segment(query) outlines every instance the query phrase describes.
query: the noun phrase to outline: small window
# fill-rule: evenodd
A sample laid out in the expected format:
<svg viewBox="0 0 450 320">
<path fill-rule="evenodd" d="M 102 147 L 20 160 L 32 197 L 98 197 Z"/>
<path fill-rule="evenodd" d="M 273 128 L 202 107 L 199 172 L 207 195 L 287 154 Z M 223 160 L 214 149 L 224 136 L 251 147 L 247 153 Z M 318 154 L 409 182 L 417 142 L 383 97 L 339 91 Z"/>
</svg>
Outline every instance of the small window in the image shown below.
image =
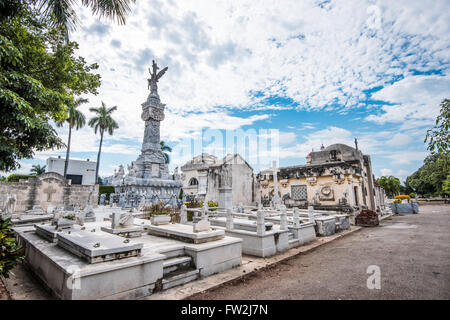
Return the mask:
<svg viewBox="0 0 450 320">
<path fill-rule="evenodd" d="M 191 178 L 189 182 L 189 185 L 192 186 L 198 185 L 198 180 L 195 178 Z"/>
</svg>

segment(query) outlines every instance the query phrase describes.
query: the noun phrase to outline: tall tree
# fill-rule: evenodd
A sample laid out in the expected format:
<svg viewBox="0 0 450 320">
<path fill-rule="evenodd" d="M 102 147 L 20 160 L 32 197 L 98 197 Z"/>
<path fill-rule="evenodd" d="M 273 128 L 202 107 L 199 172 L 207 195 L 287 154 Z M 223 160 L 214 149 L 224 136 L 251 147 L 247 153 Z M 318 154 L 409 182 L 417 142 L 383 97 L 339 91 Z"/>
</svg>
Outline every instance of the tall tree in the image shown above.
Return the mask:
<svg viewBox="0 0 450 320">
<path fill-rule="evenodd" d="M 89 119 L 89 124 L 94 130 L 97 135 L 97 131 L 99 131 L 101 136 L 100 141 L 98 154 L 97 158 L 96 171 L 95 181 L 98 182 L 98 177 L 100 158 L 101 151 L 103 140 L 105 130 L 111 136 L 116 128 L 117 130 L 119 127 L 117 123 L 110 115 L 117 109 L 117 105 L 110 108 L 106 108 L 106 106 L 103 101 L 101 107 L 97 108 L 90 108 L 89 111 L 96 113 L 96 117 Z"/>
<path fill-rule="evenodd" d="M 41 19 L 39 12 L 28 5 L 27 1 L 12 1 L 16 6 L 13 14 L 7 10 L 0 15 L 0 103 L 2 114 L 0 118 L 0 171 L 11 171 L 20 167 L 19 160 L 33 157 L 34 152 L 63 147 L 63 143 L 50 123 L 51 119 L 56 122 L 61 121 L 67 116 L 66 107 L 74 102 L 76 96 L 89 93 L 97 94 L 97 89 L 100 85 L 100 75 L 91 72 L 99 68 L 97 64 L 88 65 L 82 57 L 75 56 L 75 50 L 79 48 L 77 43 L 65 41 L 64 29 L 51 26 L 48 21 Z M 1 0 L 0 6 L 7 4 L 12 2 Z"/>
<path fill-rule="evenodd" d="M 393 176 L 382 176 L 381 178 L 377 179 L 377 183 L 383 188 L 388 196 L 391 197 L 398 195 L 401 189 L 401 184 L 399 179 Z"/>
<path fill-rule="evenodd" d="M 170 158 L 168 152 L 172 152 L 172 148 L 170 146 L 166 145 L 164 141 L 162 140 L 160 141 L 161 151 L 163 151 L 163 155 L 165 159 L 165 163 L 168 164 L 170 162 Z M 166 152 L 164 151 L 168 151 Z"/>
<path fill-rule="evenodd" d="M 32 169 L 30 170 L 31 174 L 34 174 L 39 175 L 45 173 L 45 171 L 46 165 L 42 166 L 38 164 L 39 165 L 32 165 Z"/>
<path fill-rule="evenodd" d="M 416 193 L 420 195 L 429 196 L 442 194 L 446 194 L 443 191 L 443 185 L 447 177 L 450 173 L 450 169 L 445 167 L 445 160 L 442 159 L 446 155 L 436 153 L 432 154 L 425 158 L 424 163 L 421 167 L 410 176 L 407 177 L 406 182 L 406 187 L 413 190 Z"/>
<path fill-rule="evenodd" d="M 72 104 L 68 106 L 67 114 L 67 118 L 65 120 L 57 122 L 57 126 L 63 126 L 66 121 L 69 125 L 69 133 L 68 138 L 66 155 L 64 167 L 64 178 L 68 177 L 67 176 L 67 172 L 69 161 L 71 141 L 72 131 L 73 127 L 77 130 L 81 128 L 85 125 L 86 119 L 83 113 L 77 109 L 81 105 L 88 102 L 88 99 L 82 98 L 77 98 L 77 100 Z"/>
<path fill-rule="evenodd" d="M 427 131 L 426 137 L 424 143 L 429 142 L 427 147 L 431 152 L 433 154 L 438 153 L 444 156 L 440 158 L 444 163 L 444 168 L 447 169 L 449 164 L 450 152 L 450 136 L 449 132 L 450 124 L 450 99 L 444 99 L 439 106 L 441 106 L 440 113 L 436 119 L 435 126 L 434 128 Z"/>
</svg>

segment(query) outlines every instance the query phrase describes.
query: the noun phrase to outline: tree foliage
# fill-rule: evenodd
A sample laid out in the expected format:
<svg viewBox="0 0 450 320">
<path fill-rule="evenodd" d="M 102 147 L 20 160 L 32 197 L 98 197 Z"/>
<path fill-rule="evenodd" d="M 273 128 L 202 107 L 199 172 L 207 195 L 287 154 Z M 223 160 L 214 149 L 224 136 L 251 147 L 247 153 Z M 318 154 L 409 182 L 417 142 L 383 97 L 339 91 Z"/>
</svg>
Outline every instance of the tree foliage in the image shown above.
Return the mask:
<svg viewBox="0 0 450 320">
<path fill-rule="evenodd" d="M 98 64 L 87 64 L 83 57 L 75 57 L 75 51 L 78 47 L 78 43 L 65 41 L 65 33 L 64 28 L 52 26 L 51 22 L 41 18 L 40 13 L 30 5 L 30 1 L 21 1 L 19 6 L 15 8 L 13 14 L 9 15 L 3 13 L 0 17 L 0 104 L 2 108 L 2 117 L 0 117 L 0 171 L 11 171 L 20 167 L 18 160 L 25 158 L 32 158 L 35 151 L 64 147 L 64 143 L 60 139 L 51 125 L 51 121 L 61 121 L 67 117 L 66 107 L 73 104 L 76 96 L 90 93 L 97 94 L 97 89 L 100 85 L 100 75 L 91 73 L 98 68 Z M 0 7 L 6 3 L 0 1 Z"/>
<path fill-rule="evenodd" d="M 45 171 L 46 165 L 42 166 L 38 164 L 39 165 L 32 165 L 32 169 L 30 170 L 31 174 L 39 175 L 45 173 Z"/>
<path fill-rule="evenodd" d="M 74 6 L 75 1 L 71 0 L 31 0 L 32 3 L 38 6 L 43 14 L 44 18 L 51 22 L 51 26 L 57 26 L 62 27 L 68 32 L 73 30 L 78 26 L 80 22 L 76 14 Z M 127 15 L 131 10 L 130 4 L 135 2 L 135 0 L 81 0 L 81 4 L 86 7 L 90 8 L 93 14 L 97 15 L 101 18 L 106 18 L 115 21 L 119 24 L 125 24 Z"/>
<path fill-rule="evenodd" d="M 441 108 L 440 113 L 436 119 L 435 126 L 433 129 L 429 129 L 424 142 L 428 142 L 428 148 L 433 154 L 438 153 L 445 156 L 439 160 L 444 161 L 445 167 L 448 167 L 448 162 L 450 155 L 450 136 L 449 132 L 450 122 L 450 99 L 444 99 L 441 103 Z"/>
<path fill-rule="evenodd" d="M 170 157 L 168 153 L 166 152 L 172 152 L 172 148 L 166 144 L 163 140 L 160 141 L 161 151 L 163 151 L 163 155 L 165 159 L 165 163 L 168 164 L 170 161 Z"/>
<path fill-rule="evenodd" d="M 377 179 L 377 183 L 385 190 L 387 196 L 392 197 L 399 194 L 401 189 L 401 184 L 399 179 L 393 176 L 382 176 L 381 178 Z"/>
<path fill-rule="evenodd" d="M 450 173 L 450 169 L 447 168 L 445 164 L 448 160 L 443 159 L 446 155 L 437 153 L 429 155 L 424 161 L 424 164 L 419 169 L 406 179 L 406 187 L 411 190 L 420 195 L 425 196 L 444 194 L 443 187 L 444 182 Z"/>
<path fill-rule="evenodd" d="M 0 217 L 0 276 L 8 277 L 11 269 L 21 261 L 24 259 L 23 250 L 21 246 L 17 244 L 13 231 L 11 229 L 12 225 L 9 218 L 4 220 Z"/>
</svg>

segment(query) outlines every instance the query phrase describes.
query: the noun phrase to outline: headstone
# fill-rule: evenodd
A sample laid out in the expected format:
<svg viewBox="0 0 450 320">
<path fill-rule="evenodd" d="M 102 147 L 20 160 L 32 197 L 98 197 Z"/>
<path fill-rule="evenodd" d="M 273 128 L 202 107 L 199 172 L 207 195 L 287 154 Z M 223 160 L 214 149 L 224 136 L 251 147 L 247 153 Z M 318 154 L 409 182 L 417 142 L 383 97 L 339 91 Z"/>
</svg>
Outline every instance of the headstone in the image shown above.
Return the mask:
<svg viewBox="0 0 450 320">
<path fill-rule="evenodd" d="M 203 232 L 207 232 L 211 230 L 210 222 L 205 218 L 193 224 L 193 231 L 194 233 Z"/>
<path fill-rule="evenodd" d="M 187 208 L 185 204 L 184 203 L 181 207 L 180 212 L 180 223 L 182 224 L 186 224 L 187 222 Z"/>
<path fill-rule="evenodd" d="M 278 209 L 280 204 L 281 204 L 281 200 L 278 193 L 278 180 L 277 175 L 278 169 L 277 171 L 276 161 L 273 161 L 273 177 L 274 191 L 274 195 L 272 199 L 273 207 L 276 209 Z"/>
<path fill-rule="evenodd" d="M 314 207 L 312 206 L 308 206 L 308 214 L 309 222 L 313 222 L 315 221 L 314 216 Z"/>
<path fill-rule="evenodd" d="M 300 225 L 299 218 L 298 208 L 295 207 L 293 210 L 293 223 L 294 227 L 298 227 Z"/>
<path fill-rule="evenodd" d="M 226 216 L 226 229 L 229 230 L 234 230 L 233 217 L 231 209 L 227 209 Z"/>
<path fill-rule="evenodd" d="M 288 229 L 287 224 L 286 207 L 287 206 L 281 205 L 280 225 L 280 227 L 281 230 L 286 230 Z"/>
<path fill-rule="evenodd" d="M 56 223 L 56 227 L 59 228 L 68 228 L 72 227 L 75 223 L 75 220 L 64 218 L 59 218 Z"/>
<path fill-rule="evenodd" d="M 46 212 L 48 213 L 46 214 L 53 214 L 55 210 L 55 208 L 51 205 L 50 204 L 47 208 Z"/>
<path fill-rule="evenodd" d="M 94 217 L 95 215 L 92 205 L 90 205 L 88 204 L 84 209 L 84 213 L 85 217 Z"/>
<path fill-rule="evenodd" d="M 106 202 L 106 194 L 102 194 L 100 195 L 99 204 L 103 206 L 104 206 Z"/>
<path fill-rule="evenodd" d="M 259 235 L 261 236 L 265 234 L 265 223 L 264 218 L 265 214 L 262 210 L 258 210 L 257 213 L 257 235 Z"/>
</svg>

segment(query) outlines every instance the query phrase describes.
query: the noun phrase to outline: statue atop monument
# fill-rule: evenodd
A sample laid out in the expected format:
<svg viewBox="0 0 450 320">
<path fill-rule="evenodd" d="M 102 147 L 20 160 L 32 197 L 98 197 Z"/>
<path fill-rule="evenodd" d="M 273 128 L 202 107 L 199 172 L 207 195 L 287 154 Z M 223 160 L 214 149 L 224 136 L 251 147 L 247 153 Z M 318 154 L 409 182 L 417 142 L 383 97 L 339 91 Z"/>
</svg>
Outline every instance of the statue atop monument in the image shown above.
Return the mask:
<svg viewBox="0 0 450 320">
<path fill-rule="evenodd" d="M 163 76 L 168 69 L 168 67 L 166 67 L 159 72 L 156 72 L 159 68 L 155 62 L 156 61 L 152 60 L 152 66 L 153 72 L 149 67 L 149 72 L 151 77 L 148 79 L 148 87 L 150 90 L 150 94 L 153 94 L 158 95 L 157 90 L 157 83 L 159 79 Z"/>
</svg>

